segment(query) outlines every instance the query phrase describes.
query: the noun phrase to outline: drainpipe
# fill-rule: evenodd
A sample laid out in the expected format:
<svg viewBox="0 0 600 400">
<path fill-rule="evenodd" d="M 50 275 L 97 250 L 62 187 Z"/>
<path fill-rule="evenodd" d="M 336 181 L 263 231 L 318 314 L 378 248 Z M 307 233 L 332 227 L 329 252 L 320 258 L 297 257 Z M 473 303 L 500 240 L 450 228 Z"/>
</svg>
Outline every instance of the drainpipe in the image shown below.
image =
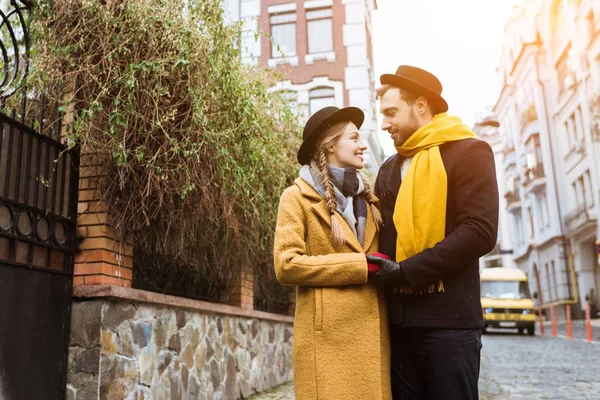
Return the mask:
<svg viewBox="0 0 600 400">
<path fill-rule="evenodd" d="M 536 69 L 536 79 L 542 90 L 542 96 L 544 116 L 544 120 L 548 134 L 548 140 L 551 160 L 553 181 L 559 217 L 560 241 L 561 242 L 563 255 L 569 255 L 563 258 L 565 261 L 565 269 L 567 273 L 568 292 L 569 300 L 562 300 L 552 303 L 540 305 L 541 308 L 547 308 L 553 306 L 572 304 L 574 305 L 579 303 L 577 285 L 573 262 L 573 252 L 570 252 L 570 246 L 564 235 L 563 221 L 560 204 L 560 200 L 556 176 L 556 161 L 554 155 L 550 130 L 551 129 L 549 120 L 550 116 L 547 103 L 546 94 L 547 93 L 545 84 L 540 75 L 539 59 L 542 48 L 542 42 L 538 32 L 538 42 L 537 40 L 538 49 L 536 53 L 535 65 Z M 536 26 L 538 21 L 540 15 L 538 14 L 536 18 Z"/>
</svg>

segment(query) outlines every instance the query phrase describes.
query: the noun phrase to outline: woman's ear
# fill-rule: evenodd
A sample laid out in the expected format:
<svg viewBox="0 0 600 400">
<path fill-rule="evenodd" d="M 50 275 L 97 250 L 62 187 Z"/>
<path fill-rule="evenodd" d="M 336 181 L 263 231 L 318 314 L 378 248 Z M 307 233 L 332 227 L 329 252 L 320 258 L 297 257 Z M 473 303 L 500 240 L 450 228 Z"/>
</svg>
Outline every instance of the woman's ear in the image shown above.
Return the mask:
<svg viewBox="0 0 600 400">
<path fill-rule="evenodd" d="M 332 145 L 326 148 L 327 152 L 332 153 L 336 152 L 335 151 L 335 145 Z"/>
</svg>

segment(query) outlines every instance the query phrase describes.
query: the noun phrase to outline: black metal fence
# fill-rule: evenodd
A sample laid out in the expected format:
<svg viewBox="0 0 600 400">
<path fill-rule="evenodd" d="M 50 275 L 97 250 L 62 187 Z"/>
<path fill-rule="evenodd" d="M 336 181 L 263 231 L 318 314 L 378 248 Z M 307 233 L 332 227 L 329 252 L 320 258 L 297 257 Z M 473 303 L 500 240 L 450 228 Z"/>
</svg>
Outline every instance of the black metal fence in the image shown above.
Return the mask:
<svg viewBox="0 0 600 400">
<path fill-rule="evenodd" d="M 77 212 L 78 176 L 78 154 L 66 145 L 61 124 L 61 114 L 55 104 L 48 104 L 34 90 L 28 89 L 24 83 L 30 66 L 29 53 L 31 45 L 28 30 L 32 2 L 12 0 L 0 2 L 0 55 L 2 77 L 0 81 L 0 397 L 12 400 L 21 399 L 61 399 L 65 396 L 73 269 Z"/>
</svg>

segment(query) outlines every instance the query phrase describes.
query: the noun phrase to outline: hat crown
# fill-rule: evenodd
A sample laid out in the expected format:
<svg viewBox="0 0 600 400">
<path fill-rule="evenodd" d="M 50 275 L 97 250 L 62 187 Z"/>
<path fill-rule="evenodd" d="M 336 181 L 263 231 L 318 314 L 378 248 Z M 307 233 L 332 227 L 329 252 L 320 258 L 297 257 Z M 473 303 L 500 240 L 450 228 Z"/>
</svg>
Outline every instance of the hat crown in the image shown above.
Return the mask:
<svg viewBox="0 0 600 400">
<path fill-rule="evenodd" d="M 305 140 L 311 134 L 315 127 L 319 125 L 323 121 L 337 111 L 339 111 L 339 108 L 334 106 L 329 106 L 321 109 L 315 112 L 307 121 L 303 130 L 303 139 Z"/>
<path fill-rule="evenodd" d="M 426 97 L 431 104 L 434 114 L 448 111 L 448 104 L 441 95 L 442 91 L 442 86 L 440 81 L 436 76 L 429 72 L 420 68 L 408 65 L 400 65 L 397 69 L 395 74 L 387 74 L 381 75 L 380 80 L 381 84 L 394 86 L 408 91 L 414 94 Z"/>
<path fill-rule="evenodd" d="M 417 82 L 433 91 L 439 95 L 441 95 L 442 91 L 442 84 L 436 76 L 429 72 L 420 68 L 414 66 L 406 65 L 402 65 L 397 68 L 396 75 L 402 77 L 409 79 L 415 82 Z"/>
<path fill-rule="evenodd" d="M 337 123 L 343 122 L 354 123 L 357 128 L 360 128 L 364 120 L 364 114 L 361 109 L 354 107 L 339 108 L 334 106 L 329 106 L 321 109 L 314 113 L 307 121 L 303 130 L 303 141 L 297 154 L 298 162 L 303 165 L 309 162 L 315 146 L 320 136 L 330 127 Z"/>
</svg>

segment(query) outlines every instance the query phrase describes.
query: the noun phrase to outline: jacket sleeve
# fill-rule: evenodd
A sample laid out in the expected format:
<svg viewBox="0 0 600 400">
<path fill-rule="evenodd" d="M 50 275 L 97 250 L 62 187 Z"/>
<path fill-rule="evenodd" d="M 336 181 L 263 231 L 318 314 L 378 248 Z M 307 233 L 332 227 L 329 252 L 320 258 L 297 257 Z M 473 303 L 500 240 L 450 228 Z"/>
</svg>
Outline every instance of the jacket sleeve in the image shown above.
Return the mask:
<svg viewBox="0 0 600 400">
<path fill-rule="evenodd" d="M 306 218 L 311 216 L 306 215 L 297 195 L 289 190 L 285 190 L 280 200 L 274 243 L 274 263 L 277 280 L 283 285 L 306 286 L 340 286 L 367 283 L 368 275 L 366 256 L 362 253 L 335 253 L 311 256 L 307 255 L 306 237 L 308 233 Z"/>
<path fill-rule="evenodd" d="M 497 184 L 494 157 L 491 147 L 485 142 L 477 140 L 462 153 L 464 157 L 456 162 L 456 167 L 452 174 L 453 182 L 448 182 L 449 196 L 451 189 L 453 198 L 447 200 L 454 202 L 457 228 L 444 239 L 433 247 L 425 250 L 401 263 L 402 270 L 410 286 L 414 289 L 419 289 L 437 281 L 457 274 L 463 268 L 493 249 L 497 241 L 499 202 L 498 188 Z"/>
</svg>

